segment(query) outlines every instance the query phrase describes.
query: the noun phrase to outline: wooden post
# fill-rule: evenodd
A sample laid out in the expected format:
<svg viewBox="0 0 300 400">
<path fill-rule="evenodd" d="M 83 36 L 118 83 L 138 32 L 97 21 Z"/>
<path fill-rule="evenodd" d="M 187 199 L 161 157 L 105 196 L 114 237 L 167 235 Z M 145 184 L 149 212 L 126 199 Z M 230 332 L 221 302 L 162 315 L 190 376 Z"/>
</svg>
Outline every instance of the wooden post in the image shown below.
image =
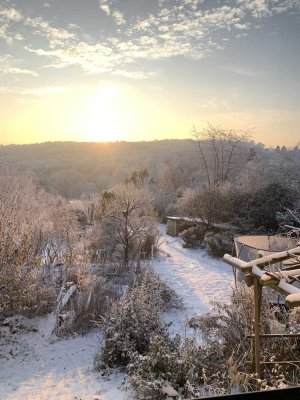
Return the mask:
<svg viewBox="0 0 300 400">
<path fill-rule="evenodd" d="M 262 293 L 262 288 L 257 278 L 255 278 L 254 281 L 254 356 L 255 372 L 260 378 L 260 359 L 259 361 L 260 355 L 260 325 L 261 315 Z"/>
</svg>

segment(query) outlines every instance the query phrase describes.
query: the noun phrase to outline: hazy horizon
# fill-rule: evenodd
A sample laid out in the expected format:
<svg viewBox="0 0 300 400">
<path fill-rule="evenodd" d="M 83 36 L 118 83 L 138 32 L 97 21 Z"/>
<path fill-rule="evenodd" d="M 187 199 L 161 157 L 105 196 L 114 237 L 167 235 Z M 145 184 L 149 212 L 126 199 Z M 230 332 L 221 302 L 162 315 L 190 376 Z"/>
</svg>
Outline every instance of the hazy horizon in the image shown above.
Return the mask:
<svg viewBox="0 0 300 400">
<path fill-rule="evenodd" d="M 0 136 L 0 144 L 23 144 L 53 141 L 105 142 L 110 141 L 146 141 L 166 139 L 188 139 L 193 125 L 201 129 L 209 123 L 227 129 L 250 130 L 254 141 L 263 143 L 267 146 L 295 146 L 300 138 L 300 83 L 298 67 L 300 62 L 300 0 L 294 0 L 146 0 L 88 0 L 84 2 L 77 0 L 20 1 L 4 0 L 0 6 L 0 101 L 2 114 Z"/>
</svg>

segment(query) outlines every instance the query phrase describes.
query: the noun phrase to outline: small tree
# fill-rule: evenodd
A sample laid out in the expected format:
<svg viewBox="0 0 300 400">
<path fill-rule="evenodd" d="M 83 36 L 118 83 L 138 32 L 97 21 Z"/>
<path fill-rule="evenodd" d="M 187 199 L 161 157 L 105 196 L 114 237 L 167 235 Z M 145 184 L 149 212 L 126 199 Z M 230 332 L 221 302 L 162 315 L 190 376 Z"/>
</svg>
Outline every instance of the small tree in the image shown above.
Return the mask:
<svg viewBox="0 0 300 400">
<path fill-rule="evenodd" d="M 107 243 L 115 250 L 120 249 L 125 266 L 128 266 L 130 260 L 138 258 L 143 244 L 148 235 L 153 234 L 155 227 L 156 215 L 153 208 L 153 201 L 150 192 L 143 188 L 138 188 L 132 183 L 117 185 L 113 190 L 113 196 L 110 197 L 109 203 L 105 209 L 100 223 L 101 233 Z"/>
</svg>

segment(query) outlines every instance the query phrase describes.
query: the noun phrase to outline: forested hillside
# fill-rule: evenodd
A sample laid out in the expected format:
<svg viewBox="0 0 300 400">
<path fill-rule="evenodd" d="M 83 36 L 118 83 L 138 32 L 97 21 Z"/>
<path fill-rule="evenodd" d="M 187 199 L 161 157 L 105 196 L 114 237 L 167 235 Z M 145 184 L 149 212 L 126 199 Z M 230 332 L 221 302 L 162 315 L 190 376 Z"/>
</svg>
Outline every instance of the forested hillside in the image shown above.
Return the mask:
<svg viewBox="0 0 300 400">
<path fill-rule="evenodd" d="M 166 180 L 170 183 L 170 175 L 175 175 L 178 182 L 174 182 L 175 186 L 191 187 L 206 184 L 205 171 L 196 140 L 167 140 L 147 142 L 86 143 L 70 142 L 50 142 L 38 144 L 0 146 L 0 167 L 12 167 L 32 176 L 36 182 L 43 186 L 50 192 L 60 194 L 68 198 L 79 198 L 82 194 L 100 192 L 130 177 L 133 172 L 146 168 L 152 181 Z M 243 180 L 248 179 L 253 172 L 248 169 L 254 168 L 262 170 L 268 181 L 279 181 L 290 184 L 292 180 L 298 182 L 300 173 L 297 167 L 300 162 L 300 151 L 296 148 L 289 151 L 285 148 L 267 149 L 263 145 L 252 142 L 245 142 L 240 145 L 230 173 L 229 179 L 244 174 Z M 203 140 L 203 148 L 209 154 L 209 144 Z M 252 167 L 253 159 L 258 160 Z M 260 173 L 258 178 L 262 179 Z"/>
</svg>

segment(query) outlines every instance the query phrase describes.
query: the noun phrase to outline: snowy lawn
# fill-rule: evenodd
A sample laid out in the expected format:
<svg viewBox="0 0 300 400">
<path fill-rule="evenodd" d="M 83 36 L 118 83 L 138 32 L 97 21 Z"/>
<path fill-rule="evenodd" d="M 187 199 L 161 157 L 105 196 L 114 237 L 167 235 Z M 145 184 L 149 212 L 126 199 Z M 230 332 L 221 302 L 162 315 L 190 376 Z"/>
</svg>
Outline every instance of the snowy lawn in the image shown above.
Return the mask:
<svg viewBox="0 0 300 400">
<path fill-rule="evenodd" d="M 120 400 L 128 398 L 128 393 L 121 391 L 120 387 L 124 379 L 124 375 L 120 374 L 102 377 L 100 373 L 93 370 L 93 359 L 101 344 L 101 334 L 95 331 L 87 335 L 60 340 L 51 335 L 55 321 L 52 315 L 34 320 L 28 320 L 20 317 L 20 322 L 24 326 L 20 329 L 16 328 L 16 334 L 10 335 L 10 339 L 0 338 L 1 345 L 0 356 L 0 400 L 7 400 Z"/>
<path fill-rule="evenodd" d="M 210 257 L 205 249 L 188 249 L 182 247 L 182 240 L 177 237 L 172 237 L 166 234 L 166 225 L 160 224 L 159 228 L 161 235 L 160 257 L 153 261 L 154 269 L 160 276 L 179 296 L 182 300 L 183 306 L 183 310 L 177 310 L 167 313 L 166 320 L 173 322 L 169 332 L 174 333 L 188 334 L 192 332 L 185 329 L 186 321 L 193 316 L 207 313 L 212 307 L 212 302 L 217 301 L 222 303 L 229 302 L 232 293 L 231 284 L 233 277 L 232 268 L 221 260 Z"/>
<path fill-rule="evenodd" d="M 1 331 L 5 336 L 0 337 L 0 399 L 5 400 L 97 400 L 115 400 L 130 399 L 130 393 L 121 389 L 124 379 L 124 375 L 118 374 L 103 378 L 100 373 L 93 370 L 93 359 L 101 345 L 102 338 L 100 333 L 95 331 L 87 335 L 60 340 L 51 334 L 55 323 L 54 317 L 50 315 L 45 317 L 30 321 L 21 317 L 19 322 L 25 326 L 14 329 L 16 333 L 9 332 L 9 327 L 2 327 Z M 194 315 L 204 314 L 210 310 L 212 301 L 226 302 L 230 300 L 231 291 L 232 269 L 221 260 L 210 257 L 205 250 L 183 249 L 180 238 L 174 238 L 165 234 L 166 226 L 161 224 L 159 228 L 162 233 L 161 243 L 161 254 L 153 262 L 155 270 L 168 285 L 173 288 L 182 300 L 183 309 L 171 311 L 165 315 L 165 319 L 172 322 L 170 329 L 171 333 L 191 334 L 191 330 L 185 328 L 186 320 Z"/>
</svg>

